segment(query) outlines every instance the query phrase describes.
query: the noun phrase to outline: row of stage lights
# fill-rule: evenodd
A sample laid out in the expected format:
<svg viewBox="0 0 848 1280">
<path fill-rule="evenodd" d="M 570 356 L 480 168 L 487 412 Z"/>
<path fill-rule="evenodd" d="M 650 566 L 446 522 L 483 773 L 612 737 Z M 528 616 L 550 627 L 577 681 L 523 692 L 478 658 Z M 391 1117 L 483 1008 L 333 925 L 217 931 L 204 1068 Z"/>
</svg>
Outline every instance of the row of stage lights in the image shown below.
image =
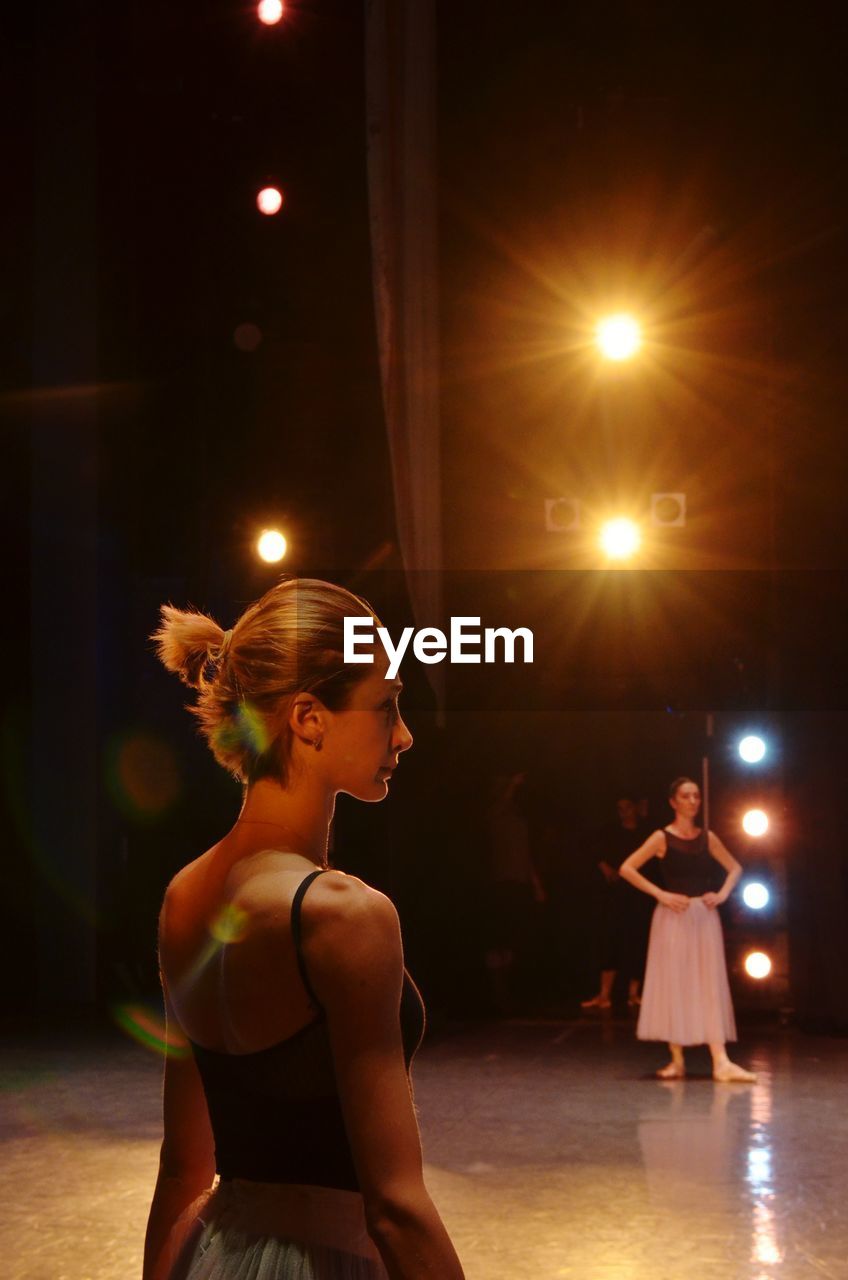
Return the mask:
<svg viewBox="0 0 848 1280">
<path fill-rule="evenodd" d="M 280 212 L 284 202 L 284 194 L 282 189 L 275 185 L 269 185 L 260 189 L 256 196 L 256 205 L 260 213 L 266 216 L 273 216 Z M 261 24 L 270 27 L 278 25 L 283 19 L 285 6 L 281 0 L 260 0 L 256 10 L 257 17 Z"/>
<path fill-rule="evenodd" d="M 773 900 L 768 884 L 759 879 L 752 878 L 743 883 L 741 897 L 746 908 L 753 913 L 765 911 Z M 758 734 L 746 734 L 737 744 L 738 757 L 746 766 L 758 766 L 766 760 L 768 749 L 765 739 Z M 769 978 L 773 969 L 772 957 L 765 950 L 751 950 L 744 956 L 743 963 L 745 971 L 750 978 L 759 981 Z M 744 833 L 751 838 L 759 840 L 768 833 L 770 826 L 769 815 L 763 808 L 751 807 L 742 814 L 741 825 Z"/>
</svg>

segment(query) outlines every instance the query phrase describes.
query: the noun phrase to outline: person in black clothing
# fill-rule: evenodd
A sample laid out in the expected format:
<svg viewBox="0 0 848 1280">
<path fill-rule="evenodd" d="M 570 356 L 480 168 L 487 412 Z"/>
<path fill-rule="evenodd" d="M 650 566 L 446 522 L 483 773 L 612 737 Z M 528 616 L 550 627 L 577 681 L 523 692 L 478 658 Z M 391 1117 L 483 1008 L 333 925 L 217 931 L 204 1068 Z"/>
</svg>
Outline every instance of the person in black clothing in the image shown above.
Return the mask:
<svg viewBox="0 0 848 1280">
<path fill-rule="evenodd" d="M 583 1009 L 610 1009 L 616 975 L 621 971 L 628 979 L 628 1003 L 635 1007 L 639 1001 L 639 991 L 644 965 L 649 918 L 642 904 L 642 897 L 620 878 L 619 869 L 626 857 L 643 842 L 648 834 L 647 826 L 639 814 L 638 805 L 634 797 L 624 794 L 616 800 L 617 821 L 603 828 L 597 846 L 600 856 L 596 864 L 604 882 L 600 913 L 599 930 L 601 957 L 600 989 L 596 995 L 582 1002 Z"/>
<path fill-rule="evenodd" d="M 491 899 L 489 942 L 486 958 L 494 1003 L 499 1012 L 506 1013 L 519 1008 L 534 986 L 532 968 L 537 931 L 536 916 L 539 905 L 545 901 L 545 891 L 531 855 L 530 824 L 522 802 L 522 793 L 526 783 L 526 772 L 496 775 L 493 781 L 487 820 L 487 841 L 490 858 L 490 877 Z"/>
<path fill-rule="evenodd" d="M 397 913 L 384 895 L 327 865 L 329 829 L 339 791 L 371 803 L 384 799 L 400 756 L 413 742 L 397 706 L 401 683 L 387 678 L 387 664 L 344 666 L 343 618 L 375 616 L 368 603 L 325 581 L 285 579 L 245 611 L 232 630 L 224 632 L 212 618 L 166 606 L 154 639 L 164 665 L 200 692 L 194 712 L 217 760 L 245 784 L 238 820 L 217 844 L 183 868 L 169 884 L 160 916 L 159 949 L 169 1048 L 165 1063 L 163 1145 L 146 1238 L 143 1280 L 231 1280 L 248 1275 L 287 1280 L 416 1280 L 431 1276 L 462 1280 L 462 1267 L 423 1182 L 421 1148 L 407 1071 L 424 1029 L 422 1000 L 405 971 Z"/>
</svg>

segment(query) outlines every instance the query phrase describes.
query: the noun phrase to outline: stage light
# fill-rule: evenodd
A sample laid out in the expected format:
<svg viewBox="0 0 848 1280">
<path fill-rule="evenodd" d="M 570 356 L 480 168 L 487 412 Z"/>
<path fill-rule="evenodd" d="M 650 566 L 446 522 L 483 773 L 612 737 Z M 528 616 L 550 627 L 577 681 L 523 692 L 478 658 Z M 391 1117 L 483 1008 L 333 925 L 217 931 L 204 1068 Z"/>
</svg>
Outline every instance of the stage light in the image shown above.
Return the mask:
<svg viewBox="0 0 848 1280">
<path fill-rule="evenodd" d="M 262 214 L 268 216 L 272 216 L 278 213 L 282 206 L 284 197 L 280 189 L 270 186 L 260 190 L 256 199 L 257 207 Z"/>
<path fill-rule="evenodd" d="M 282 18 L 284 9 L 282 0 L 261 0 L 257 9 L 257 16 L 262 23 L 269 26 L 279 23 Z"/>
<path fill-rule="evenodd" d="M 267 529 L 262 532 L 257 541 L 257 553 L 261 559 L 267 563 L 277 563 L 285 557 L 287 549 L 287 539 L 277 530 Z"/>
<path fill-rule="evenodd" d="M 600 545 L 607 556 L 612 559 L 626 559 L 635 554 L 641 543 L 641 535 L 637 525 L 631 520 L 621 517 L 606 522 L 602 527 L 600 535 Z"/>
<path fill-rule="evenodd" d="M 759 882 L 751 881 L 744 886 L 742 896 L 746 906 L 750 909 L 755 910 L 760 910 L 766 907 L 770 900 L 770 896 L 768 888 L 763 884 Z"/>
<path fill-rule="evenodd" d="M 749 953 L 745 958 L 744 963 L 744 967 L 749 976 L 755 979 L 760 980 L 768 976 L 772 969 L 772 962 L 768 955 L 763 952 L 755 951 Z"/>
<path fill-rule="evenodd" d="M 764 740 L 757 735 L 747 735 L 738 743 L 738 752 L 742 760 L 748 763 L 758 763 L 763 759 L 766 753 L 766 744 Z"/>
<path fill-rule="evenodd" d="M 614 361 L 622 361 L 632 358 L 641 347 L 641 330 L 637 321 L 630 315 L 620 313 L 603 319 L 596 325 L 595 336 L 596 343 L 602 355 L 607 359 Z"/>
<path fill-rule="evenodd" d="M 762 809 L 750 809 L 744 815 L 742 821 L 743 830 L 750 836 L 755 837 L 761 837 L 767 833 L 769 826 L 769 820 L 767 815 Z"/>
</svg>

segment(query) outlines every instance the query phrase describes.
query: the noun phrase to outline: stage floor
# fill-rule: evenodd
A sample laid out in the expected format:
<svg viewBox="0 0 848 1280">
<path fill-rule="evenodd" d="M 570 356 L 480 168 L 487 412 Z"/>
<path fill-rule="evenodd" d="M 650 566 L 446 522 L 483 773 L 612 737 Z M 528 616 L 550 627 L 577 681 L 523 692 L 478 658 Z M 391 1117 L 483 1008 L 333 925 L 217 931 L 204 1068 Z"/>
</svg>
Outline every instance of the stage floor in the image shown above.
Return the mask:
<svg viewBox="0 0 848 1280">
<path fill-rule="evenodd" d="M 663 1085 L 651 1073 L 663 1060 L 661 1047 L 635 1043 L 632 1022 L 598 1020 L 489 1023 L 442 1029 L 419 1054 L 414 1075 L 430 1188 L 456 1243 L 470 1280 L 799 1280 L 848 1277 L 848 1217 L 844 1209 L 848 1118 L 848 1040 L 774 1030 L 745 1033 L 737 1058 L 760 1073 L 756 1085 L 714 1085 L 705 1050 L 692 1055 L 693 1078 Z M 140 1277 L 144 1225 L 158 1160 L 160 1063 L 154 1052 L 110 1032 L 10 1035 L 2 1048 L 2 1159 L 0 1163 L 0 1255 L 6 1280 L 136 1280 Z"/>
</svg>

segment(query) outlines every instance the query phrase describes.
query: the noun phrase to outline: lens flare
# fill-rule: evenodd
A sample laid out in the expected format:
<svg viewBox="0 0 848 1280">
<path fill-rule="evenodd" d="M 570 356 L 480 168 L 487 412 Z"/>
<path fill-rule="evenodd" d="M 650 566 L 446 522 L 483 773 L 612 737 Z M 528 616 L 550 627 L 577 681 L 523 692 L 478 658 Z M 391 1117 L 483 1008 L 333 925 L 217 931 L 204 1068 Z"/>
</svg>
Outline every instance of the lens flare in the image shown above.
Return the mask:
<svg viewBox="0 0 848 1280">
<path fill-rule="evenodd" d="M 257 541 L 256 548 L 258 556 L 267 563 L 277 563 L 285 557 L 288 545 L 285 536 L 277 530 L 265 529 L 260 535 Z"/>
<path fill-rule="evenodd" d="M 610 559 L 626 559 L 635 554 L 641 544 L 641 536 L 638 526 L 632 521 L 626 518 L 616 518 L 605 523 L 601 529 L 600 540 L 601 548 Z"/>
<path fill-rule="evenodd" d="M 187 1040 L 181 1033 L 171 1028 L 166 1028 L 165 1020 L 159 1011 L 138 1003 L 126 1003 L 113 1006 L 112 1012 L 114 1020 L 123 1031 L 138 1043 L 163 1056 L 180 1059 L 187 1058 L 190 1054 L 190 1048 Z"/>
<path fill-rule="evenodd" d="M 167 813 L 174 805 L 182 791 L 181 771 L 174 751 L 166 741 L 146 732 L 137 732 L 113 742 L 107 752 L 107 780 L 110 793 L 121 811 L 141 821 L 155 821 Z"/>
<path fill-rule="evenodd" d="M 766 953 L 758 951 L 752 951 L 745 958 L 744 965 L 745 969 L 749 976 L 757 980 L 761 980 L 768 976 L 772 969 L 772 961 Z"/>
<path fill-rule="evenodd" d="M 210 929 L 211 936 L 216 942 L 226 945 L 240 942 L 245 935 L 249 918 L 248 913 L 235 904 L 230 903 L 225 905 L 213 920 Z"/>
<path fill-rule="evenodd" d="M 751 809 L 746 812 L 743 817 L 742 822 L 743 829 L 748 836 L 759 838 L 766 834 L 769 828 L 769 820 L 767 815 L 762 809 Z"/>
<path fill-rule="evenodd" d="M 250 915 L 245 910 L 231 903 L 223 906 L 209 924 L 209 937 L 196 955 L 192 964 L 182 978 L 183 985 L 188 988 L 192 986 L 215 959 L 220 956 L 224 947 L 239 943 L 246 935 Z"/>
<path fill-rule="evenodd" d="M 738 743 L 738 752 L 741 759 L 747 763 L 758 763 L 763 759 L 766 753 L 766 744 L 764 740 L 757 735 L 747 735 Z"/>
<path fill-rule="evenodd" d="M 596 343 L 602 355 L 607 359 L 614 361 L 622 361 L 632 358 L 641 347 L 641 329 L 637 321 L 629 314 L 621 313 L 603 318 L 596 326 L 595 335 Z"/>
<path fill-rule="evenodd" d="M 263 336 L 261 329 L 257 325 L 250 322 L 245 322 L 238 325 L 233 332 L 233 342 L 237 349 L 243 352 L 250 353 L 254 352 L 262 342 Z"/>
<path fill-rule="evenodd" d="M 250 703 L 244 701 L 239 704 L 228 718 L 222 722 L 212 736 L 212 746 L 226 754 L 240 749 L 245 750 L 255 758 L 264 754 L 270 744 L 270 736 L 262 716 Z"/>
</svg>

